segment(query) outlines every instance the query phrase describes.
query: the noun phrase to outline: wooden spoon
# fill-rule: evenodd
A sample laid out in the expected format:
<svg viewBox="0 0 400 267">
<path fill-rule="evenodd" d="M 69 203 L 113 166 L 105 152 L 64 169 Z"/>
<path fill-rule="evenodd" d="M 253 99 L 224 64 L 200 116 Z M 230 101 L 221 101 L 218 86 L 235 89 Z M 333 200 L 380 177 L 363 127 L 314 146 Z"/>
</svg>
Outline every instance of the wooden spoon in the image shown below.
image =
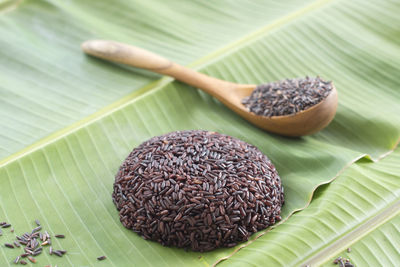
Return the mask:
<svg viewBox="0 0 400 267">
<path fill-rule="evenodd" d="M 102 40 L 91 40 L 83 43 L 82 48 L 85 53 L 107 60 L 149 70 L 160 74 L 172 76 L 176 79 L 200 89 L 215 97 L 232 110 L 253 124 L 267 131 L 286 136 L 300 136 L 314 133 L 324 128 L 330 123 L 334 116 L 336 111 L 338 99 L 336 90 L 334 86 L 332 91 L 324 100 L 313 106 L 303 111 L 289 115 L 268 117 L 257 115 L 249 111 L 241 102 L 243 98 L 250 95 L 257 85 L 250 84 L 238 84 L 214 78 L 187 68 L 155 54 L 140 48 L 112 41 Z"/>
</svg>

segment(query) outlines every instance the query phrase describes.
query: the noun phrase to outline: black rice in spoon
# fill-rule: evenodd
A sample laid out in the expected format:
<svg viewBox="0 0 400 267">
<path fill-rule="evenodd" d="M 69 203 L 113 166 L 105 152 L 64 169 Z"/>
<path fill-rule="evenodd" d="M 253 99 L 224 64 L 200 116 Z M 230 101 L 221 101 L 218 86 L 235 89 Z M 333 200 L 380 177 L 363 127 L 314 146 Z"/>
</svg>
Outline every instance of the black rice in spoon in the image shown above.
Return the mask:
<svg viewBox="0 0 400 267">
<path fill-rule="evenodd" d="M 268 117 L 275 116 L 290 115 L 309 108 L 317 104 L 326 98 L 333 88 L 332 82 L 323 80 L 319 77 L 313 78 L 308 77 L 302 78 L 289 79 L 258 85 L 249 97 L 247 97 L 242 100 L 242 104 L 255 114 Z"/>
</svg>

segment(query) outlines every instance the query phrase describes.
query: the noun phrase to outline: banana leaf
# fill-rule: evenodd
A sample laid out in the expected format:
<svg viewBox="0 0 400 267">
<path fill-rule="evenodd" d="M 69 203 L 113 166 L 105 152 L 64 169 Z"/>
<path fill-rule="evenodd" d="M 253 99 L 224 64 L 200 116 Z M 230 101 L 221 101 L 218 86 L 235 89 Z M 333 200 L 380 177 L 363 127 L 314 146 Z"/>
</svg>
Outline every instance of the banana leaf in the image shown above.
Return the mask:
<svg viewBox="0 0 400 267">
<path fill-rule="evenodd" d="M 251 236 L 251 241 L 231 249 L 221 249 L 207 253 L 187 252 L 143 240 L 134 233 L 123 228 L 111 200 L 113 177 L 121 162 L 134 147 L 152 136 L 180 129 L 206 129 L 231 135 L 258 146 L 275 164 L 283 180 L 286 202 L 282 212 L 285 222 L 293 212 L 307 207 L 317 186 L 330 182 L 352 163 L 363 157 L 377 161 L 397 146 L 400 134 L 400 97 L 398 75 L 400 61 L 398 3 L 391 1 L 290 1 L 283 3 L 268 1 L 247 1 L 239 4 L 228 1 L 209 2 L 195 1 L 183 4 L 179 1 L 145 3 L 141 1 L 25 1 L 8 3 L 0 17 L 0 91 L 2 95 L 0 109 L 1 140 L 0 187 L 0 218 L 12 222 L 17 234 L 30 229 L 36 217 L 52 232 L 65 233 L 68 237 L 55 244 L 69 251 L 62 259 L 45 254 L 38 258 L 39 264 L 80 265 L 95 265 L 97 256 L 106 255 L 105 266 L 154 265 L 211 265 L 234 254 L 225 264 L 235 260 L 262 259 L 264 255 L 246 258 L 247 251 L 260 241 L 253 241 L 266 231 Z M 215 77 L 241 83 L 260 83 L 289 77 L 316 75 L 333 80 L 339 92 L 339 108 L 335 119 L 328 128 L 315 135 L 296 139 L 284 138 L 261 131 L 237 116 L 213 98 L 186 85 L 142 71 L 86 57 L 79 51 L 79 44 L 89 38 L 105 38 L 131 43 L 149 49 Z M 0 264 L 7 266 L 19 252 L 1 248 Z M 329 197 L 330 187 L 325 187 L 318 192 L 315 202 Z M 315 223 L 312 230 L 324 229 L 322 224 Z M 313 239 L 314 233 L 296 238 Z M 288 224 L 290 220 L 277 226 L 276 231 Z M 366 173 L 372 176 L 375 171 L 367 167 Z M 1 239 L 7 240 L 13 235 L 6 233 Z M 271 235 L 273 231 L 261 236 L 260 240 Z M 357 225 L 356 217 L 348 220 Z M 278 243 L 275 247 L 285 251 Z M 333 240 L 340 233 L 333 233 Z M 296 260 L 304 259 L 297 255 Z"/>
<path fill-rule="evenodd" d="M 400 232 L 398 228 L 400 224 L 400 216 L 396 214 L 396 216 L 380 226 L 372 232 L 365 236 L 360 240 L 351 246 L 350 251 L 346 250 L 334 257 L 336 258 L 340 257 L 350 259 L 350 261 L 360 266 L 397 266 L 400 261 L 400 256 L 398 252 L 398 247 L 400 243 Z M 330 262 L 326 262 L 325 266 L 332 266 Z"/>
<path fill-rule="evenodd" d="M 398 43 L 398 3 L 394 1 L 352 1 L 348 4 L 341 1 L 313 1 L 293 0 L 281 2 L 248 0 L 235 3 L 231 1 L 206 2 L 198 0 L 190 4 L 175 0 L 166 2 L 160 0 L 149 3 L 141 1 L 67 1 L 15 1 L 11 0 L 0 6 L 0 102 L 0 123 L 1 127 L 0 158 L 4 158 L 18 152 L 58 131 L 66 128 L 124 97 L 131 98 L 141 95 L 141 91 L 159 76 L 146 72 L 119 67 L 97 60 L 90 60 L 82 54 L 79 48 L 80 43 L 91 38 L 112 39 L 133 44 L 158 53 L 182 64 L 188 64 L 204 71 L 207 64 L 210 69 L 207 73 L 234 81 L 257 83 L 306 75 L 320 75 L 335 82 L 340 94 L 340 104 L 338 118 L 329 134 L 318 138 L 331 140 L 343 146 L 351 146 L 366 153 L 377 156 L 394 146 L 393 136 L 398 136 L 398 116 L 394 116 L 398 106 L 396 102 L 399 96 L 397 77 L 399 62 Z M 351 128 L 370 129 L 361 137 L 352 133 Z M 375 138 L 375 129 L 386 129 L 378 133 L 381 138 Z M 224 64 L 211 64 L 227 57 Z"/>
<path fill-rule="evenodd" d="M 283 3 L 268 1 L 247 1 L 240 3 L 229 1 L 220 1 L 216 3 L 209 3 L 199 0 L 183 4 L 181 0 L 163 1 L 127 1 L 123 0 L 107 1 L 76 0 L 72 1 L 54 1 L 38 0 L 32 1 L 5 0 L 0 7 L 0 90 L 1 94 L 0 113 L 1 136 L 0 141 L 0 159 L 11 155 L 42 139 L 79 121 L 126 96 L 135 97 L 140 90 L 160 77 L 151 73 L 114 66 L 97 60 L 88 60 L 79 49 L 81 42 L 94 38 L 111 39 L 136 45 L 151 50 L 182 64 L 189 64 L 206 58 L 217 51 L 225 51 L 232 43 L 242 41 L 250 34 L 304 8 L 310 1 L 298 1 L 293 0 Z M 214 60 L 218 56 L 212 56 L 207 62 Z"/>
<path fill-rule="evenodd" d="M 335 266 L 333 263 L 334 259 L 340 256 L 348 259 L 356 266 L 398 266 L 400 259 L 398 248 L 400 241 L 399 215 L 400 211 L 400 149 L 397 147 L 396 151 L 379 162 L 373 164 L 365 160 L 361 160 L 347 169 L 333 182 L 318 189 L 312 202 L 309 207 L 301 212 L 295 214 L 284 223 L 256 240 L 222 263 L 221 266 Z M 346 251 L 350 247 L 350 252 Z"/>
</svg>

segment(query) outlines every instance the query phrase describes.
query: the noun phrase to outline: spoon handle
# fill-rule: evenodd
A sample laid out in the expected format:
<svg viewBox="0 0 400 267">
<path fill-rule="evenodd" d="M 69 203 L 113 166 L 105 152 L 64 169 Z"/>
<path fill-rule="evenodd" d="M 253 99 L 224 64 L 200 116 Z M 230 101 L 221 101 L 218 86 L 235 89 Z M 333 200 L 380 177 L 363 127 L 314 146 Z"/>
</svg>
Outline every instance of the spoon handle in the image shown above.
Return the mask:
<svg viewBox="0 0 400 267">
<path fill-rule="evenodd" d="M 133 46 L 113 41 L 103 40 L 90 40 L 83 43 L 81 47 L 84 52 L 90 55 L 111 61 L 149 70 L 150 71 L 165 75 L 171 76 L 183 82 L 203 90 L 219 99 L 226 98 L 229 94 L 228 90 L 236 86 L 236 84 L 214 78 L 185 67 L 171 61 L 158 55 L 143 49 Z"/>
</svg>

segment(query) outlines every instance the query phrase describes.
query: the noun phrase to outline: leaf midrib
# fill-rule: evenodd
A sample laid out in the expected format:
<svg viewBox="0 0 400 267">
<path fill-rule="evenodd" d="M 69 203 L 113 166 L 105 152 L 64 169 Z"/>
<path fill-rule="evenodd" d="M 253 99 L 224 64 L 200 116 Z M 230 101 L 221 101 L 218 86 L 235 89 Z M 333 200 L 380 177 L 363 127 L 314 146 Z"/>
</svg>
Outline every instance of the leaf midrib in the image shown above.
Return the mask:
<svg viewBox="0 0 400 267">
<path fill-rule="evenodd" d="M 333 257 L 365 236 L 396 216 L 400 214 L 400 199 L 396 198 L 391 204 L 390 206 L 379 212 L 374 214 L 373 216 L 359 224 L 355 226 L 350 230 L 343 235 L 338 238 L 333 242 L 329 244 L 310 257 L 304 261 L 296 263 L 294 266 L 319 266 Z"/>
<path fill-rule="evenodd" d="M 23 149 L 1 160 L 0 161 L 0 168 L 1 168 L 13 162 L 58 140 L 73 133 L 130 104 L 149 93 L 160 89 L 167 84 L 174 81 L 174 79 L 165 77 L 151 83 L 120 99 L 92 114 L 64 128 L 53 133 L 48 136 L 37 141 Z M 187 66 L 197 70 L 201 69 L 236 51 L 241 48 L 254 42 L 268 34 L 273 30 L 291 22 L 311 12 L 326 6 L 329 3 L 338 0 L 317 0 L 310 4 L 286 15 L 257 30 L 254 31 L 240 39 L 229 44 L 204 57 L 197 60 Z"/>
</svg>

